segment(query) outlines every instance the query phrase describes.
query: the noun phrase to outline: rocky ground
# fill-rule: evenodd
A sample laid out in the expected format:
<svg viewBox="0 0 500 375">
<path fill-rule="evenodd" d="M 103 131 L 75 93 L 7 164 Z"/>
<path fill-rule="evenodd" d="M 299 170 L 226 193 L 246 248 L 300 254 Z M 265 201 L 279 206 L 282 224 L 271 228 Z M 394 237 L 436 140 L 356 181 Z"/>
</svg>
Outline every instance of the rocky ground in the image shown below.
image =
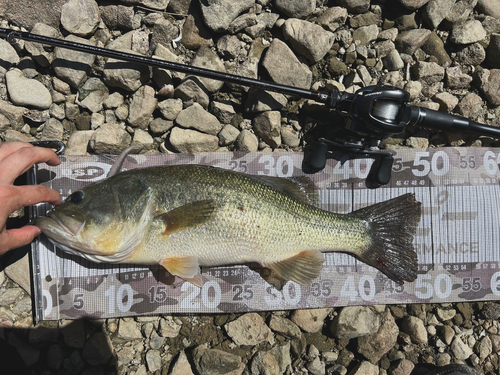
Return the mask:
<svg viewBox="0 0 500 375">
<path fill-rule="evenodd" d="M 500 0 L 217 0 L 127 0 L 99 4 L 92 0 L 19 1 L 0 0 L 0 26 L 134 53 L 303 88 L 353 91 L 371 84 L 388 84 L 408 90 L 413 104 L 460 115 L 481 123 L 496 124 L 500 110 Z M 87 321 L 45 322 L 33 328 L 27 257 L 15 262 L 3 257 L 0 276 L 0 335 L 8 345 L 0 352 L 2 371 L 18 352 L 33 374 L 294 374 L 407 375 L 430 364 L 468 363 L 486 374 L 500 374 L 500 306 L 497 302 L 475 303 L 377 306 L 222 315 L 163 316 Z M 3 141 L 61 140 L 67 143 L 67 154 L 118 153 L 130 145 L 143 146 L 144 152 L 261 151 L 285 150 L 299 151 L 310 142 L 310 133 L 328 126 L 329 109 L 311 101 L 167 71 L 22 41 L 11 44 L 0 38 L 0 136 Z M 492 138 L 407 127 L 406 134 L 385 140 L 384 147 L 485 146 L 497 145 Z"/>
</svg>

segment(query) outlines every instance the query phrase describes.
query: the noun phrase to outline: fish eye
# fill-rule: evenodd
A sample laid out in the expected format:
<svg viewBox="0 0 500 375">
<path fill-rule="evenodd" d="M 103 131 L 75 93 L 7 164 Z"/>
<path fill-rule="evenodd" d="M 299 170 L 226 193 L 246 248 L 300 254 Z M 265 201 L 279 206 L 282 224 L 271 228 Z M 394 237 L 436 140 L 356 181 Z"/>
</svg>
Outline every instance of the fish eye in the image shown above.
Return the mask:
<svg viewBox="0 0 500 375">
<path fill-rule="evenodd" d="M 68 199 L 73 203 L 76 204 L 80 203 L 83 199 L 85 195 L 83 191 L 79 190 L 71 194 Z"/>
</svg>

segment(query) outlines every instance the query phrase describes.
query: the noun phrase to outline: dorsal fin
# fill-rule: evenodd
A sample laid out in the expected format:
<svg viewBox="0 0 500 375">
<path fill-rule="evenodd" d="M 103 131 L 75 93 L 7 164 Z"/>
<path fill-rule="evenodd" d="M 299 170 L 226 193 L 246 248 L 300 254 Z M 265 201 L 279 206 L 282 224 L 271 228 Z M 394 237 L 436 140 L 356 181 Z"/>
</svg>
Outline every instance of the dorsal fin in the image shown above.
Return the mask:
<svg viewBox="0 0 500 375">
<path fill-rule="evenodd" d="M 132 146 L 130 147 L 129 147 L 121 153 L 109 171 L 106 177 L 108 178 L 120 172 L 124 162 L 127 156 L 133 151 L 141 151 L 143 147 L 137 146 Z"/>
<path fill-rule="evenodd" d="M 265 176 L 260 175 L 258 176 L 250 176 L 260 182 L 270 186 L 275 189 L 284 194 L 294 198 L 305 204 L 317 205 L 318 200 L 317 191 L 315 188 L 314 184 L 310 178 L 306 176 L 299 176 L 288 178 Z"/>
</svg>

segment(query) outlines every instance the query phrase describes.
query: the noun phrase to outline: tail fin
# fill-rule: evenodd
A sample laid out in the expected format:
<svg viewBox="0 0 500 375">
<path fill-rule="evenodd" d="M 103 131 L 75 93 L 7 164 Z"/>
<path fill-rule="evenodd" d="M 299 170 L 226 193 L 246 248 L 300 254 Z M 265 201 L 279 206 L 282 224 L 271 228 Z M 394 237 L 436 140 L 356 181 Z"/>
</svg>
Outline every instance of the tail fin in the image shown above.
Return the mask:
<svg viewBox="0 0 500 375">
<path fill-rule="evenodd" d="M 414 249 L 413 240 L 421 215 L 421 203 L 415 200 L 414 194 L 409 193 L 390 200 L 386 201 L 357 210 L 352 214 L 362 219 L 368 221 L 370 225 L 370 234 L 373 242 L 364 252 L 358 255 L 362 261 L 378 269 L 392 280 L 398 283 L 405 281 L 414 281 L 417 276 L 417 255 Z"/>
</svg>

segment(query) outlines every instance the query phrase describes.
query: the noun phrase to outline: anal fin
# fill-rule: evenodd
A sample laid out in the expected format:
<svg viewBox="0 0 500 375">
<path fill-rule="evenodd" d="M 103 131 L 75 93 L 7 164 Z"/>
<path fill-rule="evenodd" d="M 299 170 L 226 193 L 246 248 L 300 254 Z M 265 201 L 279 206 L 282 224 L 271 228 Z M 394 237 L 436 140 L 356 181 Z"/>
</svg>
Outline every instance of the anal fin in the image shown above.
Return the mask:
<svg viewBox="0 0 500 375">
<path fill-rule="evenodd" d="M 277 275 L 286 280 L 290 280 L 302 285 L 309 285 L 320 273 L 323 266 L 324 260 L 323 254 L 319 251 L 306 250 L 308 251 L 303 251 L 292 257 L 278 262 L 263 264 L 262 265 L 273 270 Z"/>
<path fill-rule="evenodd" d="M 192 283 L 197 286 L 202 287 L 203 284 L 200 269 L 198 263 L 198 258 L 194 256 L 190 256 L 186 257 L 178 257 L 168 258 L 157 262 L 166 269 L 170 273 Z"/>
</svg>

